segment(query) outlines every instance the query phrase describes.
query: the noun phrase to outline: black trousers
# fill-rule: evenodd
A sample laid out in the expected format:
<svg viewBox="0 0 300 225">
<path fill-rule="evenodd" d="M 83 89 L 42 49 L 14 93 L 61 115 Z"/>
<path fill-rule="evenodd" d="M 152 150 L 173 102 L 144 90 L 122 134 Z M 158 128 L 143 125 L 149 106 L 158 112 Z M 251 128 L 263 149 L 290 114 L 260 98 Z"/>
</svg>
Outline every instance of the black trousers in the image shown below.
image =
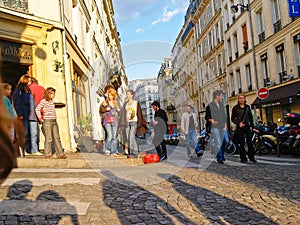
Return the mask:
<svg viewBox="0 0 300 225">
<path fill-rule="evenodd" d="M 236 130 L 236 132 L 240 132 L 238 136 L 241 137 L 246 137 L 247 147 L 248 145 L 248 150 L 246 153 L 245 146 L 245 142 L 241 142 L 237 144 L 237 149 L 238 149 L 240 153 L 240 157 L 241 161 L 247 161 L 247 154 L 249 159 L 250 160 L 254 160 L 254 150 L 252 140 L 252 136 L 253 134 L 250 128 L 250 126 L 246 126 L 242 128 Z"/>
<path fill-rule="evenodd" d="M 161 157 L 165 156 L 163 157 L 167 158 L 167 150 L 165 142 L 165 140 L 163 140 L 159 145 L 155 146 L 157 153 L 160 157 Z"/>
</svg>

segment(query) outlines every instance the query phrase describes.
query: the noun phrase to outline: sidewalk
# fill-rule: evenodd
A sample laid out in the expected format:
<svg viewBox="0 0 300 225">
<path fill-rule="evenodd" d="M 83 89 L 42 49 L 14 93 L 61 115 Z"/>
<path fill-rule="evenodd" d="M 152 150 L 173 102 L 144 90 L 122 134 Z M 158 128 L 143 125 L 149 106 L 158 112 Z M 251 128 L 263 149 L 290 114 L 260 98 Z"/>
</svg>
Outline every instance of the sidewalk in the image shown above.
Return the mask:
<svg viewBox="0 0 300 225">
<path fill-rule="evenodd" d="M 75 153 L 66 153 L 68 158 L 64 159 L 56 159 L 58 158 L 47 159 L 42 156 L 27 156 L 22 158 L 18 158 L 17 161 L 18 168 L 55 168 L 78 169 L 85 169 L 106 167 L 111 166 L 118 167 L 126 165 L 129 166 L 139 166 L 144 164 L 141 158 L 130 158 L 130 159 L 125 156 L 121 155 L 117 157 L 107 156 L 103 154 L 99 153 L 83 153 L 77 152 Z"/>
</svg>

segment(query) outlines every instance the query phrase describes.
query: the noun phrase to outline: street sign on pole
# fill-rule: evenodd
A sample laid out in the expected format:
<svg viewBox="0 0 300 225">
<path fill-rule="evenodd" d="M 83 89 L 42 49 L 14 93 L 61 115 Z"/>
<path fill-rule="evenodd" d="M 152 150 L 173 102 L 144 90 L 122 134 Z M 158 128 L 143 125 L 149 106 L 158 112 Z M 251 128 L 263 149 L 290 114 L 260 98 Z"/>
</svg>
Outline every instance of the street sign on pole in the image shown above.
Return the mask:
<svg viewBox="0 0 300 225">
<path fill-rule="evenodd" d="M 269 90 L 267 88 L 263 87 L 261 88 L 257 91 L 257 97 L 260 99 L 264 99 L 268 98 L 269 94 Z"/>
</svg>

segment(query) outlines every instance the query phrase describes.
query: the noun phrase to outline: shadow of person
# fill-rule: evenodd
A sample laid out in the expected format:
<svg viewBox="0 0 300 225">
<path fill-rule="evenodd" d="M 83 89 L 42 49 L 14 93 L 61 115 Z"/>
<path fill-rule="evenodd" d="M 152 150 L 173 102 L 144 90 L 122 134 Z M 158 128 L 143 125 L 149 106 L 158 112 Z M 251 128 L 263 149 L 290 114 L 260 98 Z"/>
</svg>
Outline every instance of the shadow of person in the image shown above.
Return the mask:
<svg viewBox="0 0 300 225">
<path fill-rule="evenodd" d="M 8 199 L 0 202 L 0 215 L 7 223 L 12 224 L 57 224 L 61 222 L 64 224 L 70 224 L 79 225 L 77 213 L 75 207 L 66 202 L 66 199 L 58 194 L 56 191 L 49 190 L 42 192 L 37 196 L 36 201 L 28 199 L 28 195 L 31 190 L 33 186 L 31 180 L 21 180 L 12 184 L 8 189 L 7 195 Z"/>
<path fill-rule="evenodd" d="M 133 182 L 116 177 L 112 172 L 106 170 L 101 172 L 107 179 L 102 183 L 104 201 L 107 206 L 115 210 L 119 218 L 120 224 L 179 224 L 174 222 L 176 220 L 183 224 L 187 224 L 194 225 L 196 224 L 188 218 L 182 213 L 177 210 L 165 201 L 157 196 L 141 187 Z"/>
<path fill-rule="evenodd" d="M 245 205 L 233 200 L 203 188 L 189 184 L 183 181 L 177 176 L 169 174 L 158 174 L 158 176 L 166 179 L 166 181 L 170 182 L 175 190 L 182 196 L 195 205 L 210 223 L 217 224 L 278 224 L 268 218 L 264 215 Z M 168 177 L 168 179 L 165 178 Z"/>
<path fill-rule="evenodd" d="M 33 203 L 33 201 L 29 199 L 27 199 L 29 193 L 32 189 L 33 186 L 31 181 L 24 179 L 26 180 L 21 180 L 14 183 L 10 186 L 9 187 L 7 193 L 7 198 L 9 199 L 5 199 L 0 202 L 0 217 L 3 217 L 5 221 L 8 221 L 8 223 L 12 221 L 16 224 L 22 223 L 21 219 L 20 219 L 23 215 L 27 215 L 28 212 L 31 212 L 34 207 L 32 203 Z"/>
<path fill-rule="evenodd" d="M 46 190 L 48 191 L 41 192 L 36 199 L 37 207 L 40 212 L 44 214 L 43 216 L 47 221 L 48 223 L 53 224 L 57 224 L 62 220 L 63 220 L 63 224 L 67 223 L 68 224 L 80 225 L 79 224 L 76 208 L 68 203 L 67 203 L 65 198 L 55 191 L 53 190 Z M 68 221 L 68 218 L 72 219 L 70 220 L 72 221 Z"/>
</svg>

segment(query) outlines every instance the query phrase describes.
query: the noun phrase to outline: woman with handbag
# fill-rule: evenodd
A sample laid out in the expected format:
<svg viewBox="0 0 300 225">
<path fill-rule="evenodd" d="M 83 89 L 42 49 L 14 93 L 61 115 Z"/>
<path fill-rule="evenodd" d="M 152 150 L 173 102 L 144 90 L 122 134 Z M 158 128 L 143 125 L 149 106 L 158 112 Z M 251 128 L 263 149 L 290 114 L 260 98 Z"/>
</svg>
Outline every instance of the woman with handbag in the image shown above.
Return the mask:
<svg viewBox="0 0 300 225">
<path fill-rule="evenodd" d="M 249 160 L 254 163 L 258 162 L 255 159 L 254 154 L 254 150 L 252 140 L 252 130 L 254 126 L 254 124 L 250 106 L 246 104 L 246 96 L 242 94 L 238 96 L 238 103 L 232 109 L 231 121 L 237 126 L 236 129 L 234 136 L 234 141 L 240 153 L 240 159 L 242 163 L 247 163 L 247 159 L 246 155 L 247 155 L 248 155 Z M 246 154 L 245 147 L 245 136 L 246 138 L 247 143 L 248 147 L 248 151 L 247 154 Z"/>
<path fill-rule="evenodd" d="M 116 90 L 112 89 L 110 89 L 107 93 L 107 99 L 101 104 L 100 108 L 100 112 L 104 114 L 102 114 L 103 127 L 104 126 L 106 131 L 105 148 L 105 155 L 117 156 L 119 155 L 118 150 L 117 132 L 118 124 L 118 119 L 117 115 L 119 111 L 119 107 L 116 98 L 117 98 L 117 94 Z"/>
</svg>

